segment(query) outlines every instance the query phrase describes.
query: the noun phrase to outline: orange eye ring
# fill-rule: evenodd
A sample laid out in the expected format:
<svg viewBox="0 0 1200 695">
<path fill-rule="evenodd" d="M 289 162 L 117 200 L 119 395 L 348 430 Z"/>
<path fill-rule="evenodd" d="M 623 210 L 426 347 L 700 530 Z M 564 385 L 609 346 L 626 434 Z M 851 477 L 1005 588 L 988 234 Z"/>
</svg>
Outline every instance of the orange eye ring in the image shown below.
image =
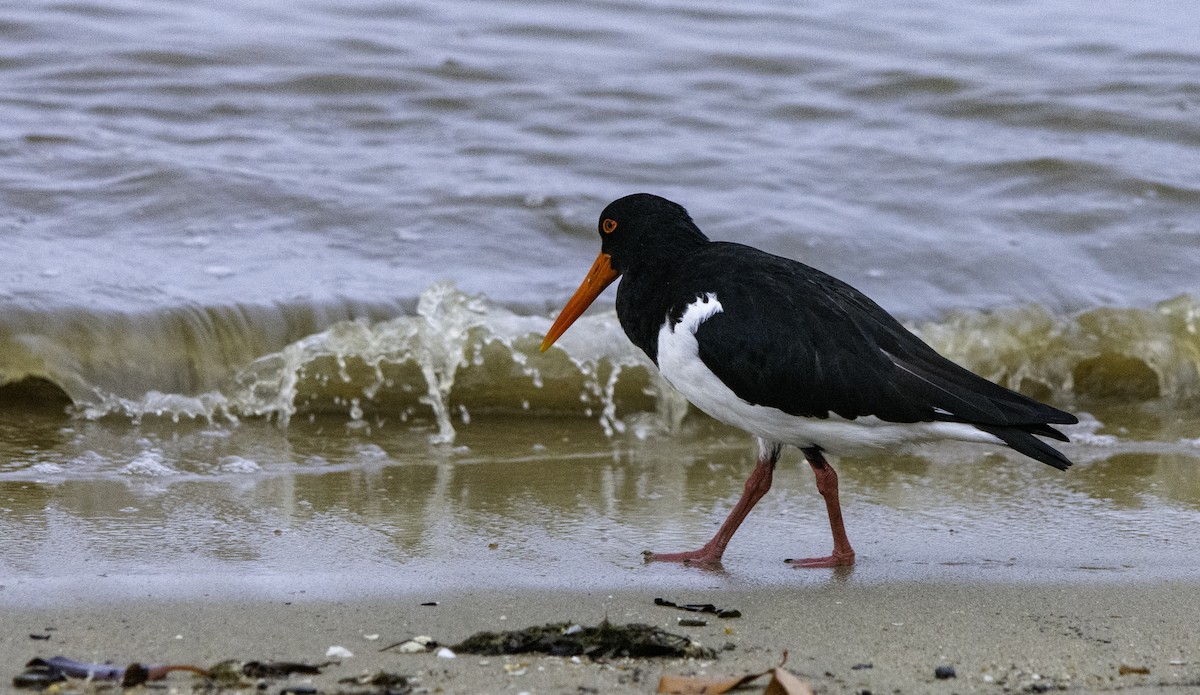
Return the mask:
<svg viewBox="0 0 1200 695">
<path fill-rule="evenodd" d="M 607 234 L 611 233 L 615 231 L 617 227 L 617 222 L 610 218 L 605 218 L 602 223 L 602 228 L 603 232 Z"/>
</svg>

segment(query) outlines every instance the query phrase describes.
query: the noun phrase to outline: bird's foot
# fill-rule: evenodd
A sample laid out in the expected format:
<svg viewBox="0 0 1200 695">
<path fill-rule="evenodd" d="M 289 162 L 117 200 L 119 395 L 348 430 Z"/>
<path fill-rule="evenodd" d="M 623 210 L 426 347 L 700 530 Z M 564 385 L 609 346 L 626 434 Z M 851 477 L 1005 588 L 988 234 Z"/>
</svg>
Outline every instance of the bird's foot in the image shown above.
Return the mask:
<svg viewBox="0 0 1200 695">
<path fill-rule="evenodd" d="M 855 552 L 851 551 L 847 553 L 835 553 L 829 556 L 822 557 L 791 559 L 784 560 L 788 563 L 797 568 L 828 568 L 850 566 L 854 564 L 855 558 Z"/>
<path fill-rule="evenodd" d="M 687 565 L 692 565 L 704 567 L 719 567 L 721 563 L 722 552 L 713 550 L 706 546 L 694 551 L 673 553 L 656 553 L 649 551 L 643 551 L 644 562 L 677 562 Z"/>
</svg>

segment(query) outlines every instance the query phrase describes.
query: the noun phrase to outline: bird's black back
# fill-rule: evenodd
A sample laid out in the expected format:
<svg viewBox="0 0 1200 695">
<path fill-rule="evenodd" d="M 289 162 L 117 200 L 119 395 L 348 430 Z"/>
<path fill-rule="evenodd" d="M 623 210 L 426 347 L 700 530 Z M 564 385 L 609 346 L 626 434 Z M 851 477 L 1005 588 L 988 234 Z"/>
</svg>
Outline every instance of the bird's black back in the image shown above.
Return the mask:
<svg viewBox="0 0 1200 695">
<path fill-rule="evenodd" d="M 688 304 L 712 292 L 724 309 L 704 321 L 696 331 L 700 359 L 741 399 L 796 415 L 823 418 L 833 414 L 849 419 L 872 415 L 889 422 L 955 421 L 969 423 L 994 434 L 1019 451 L 1063 469 L 1070 461 L 1029 434 L 1067 439 L 1050 425 L 1078 422 L 1072 415 L 995 384 L 942 357 L 870 299 L 846 283 L 806 265 L 735 243 L 711 242 L 664 266 L 631 268 L 621 282 L 617 299 L 618 316 L 629 338 L 656 361 L 658 331 L 665 320 L 677 321 Z"/>
</svg>

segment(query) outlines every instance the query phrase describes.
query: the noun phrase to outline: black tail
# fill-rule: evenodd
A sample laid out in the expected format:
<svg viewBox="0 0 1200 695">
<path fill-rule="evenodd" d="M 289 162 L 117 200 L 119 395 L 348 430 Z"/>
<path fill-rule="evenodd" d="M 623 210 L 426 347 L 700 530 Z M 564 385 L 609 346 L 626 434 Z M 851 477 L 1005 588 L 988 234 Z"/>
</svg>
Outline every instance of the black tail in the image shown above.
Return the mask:
<svg viewBox="0 0 1200 695">
<path fill-rule="evenodd" d="M 997 437 L 1014 450 L 1029 457 L 1047 464 L 1059 470 L 1065 470 L 1073 464 L 1060 452 L 1036 437 L 1030 431 L 1064 441 L 1069 441 L 1065 435 L 1051 427 L 1041 424 L 1030 426 L 1027 430 L 1015 427 L 994 426 L 972 423 L 977 428 Z"/>
</svg>

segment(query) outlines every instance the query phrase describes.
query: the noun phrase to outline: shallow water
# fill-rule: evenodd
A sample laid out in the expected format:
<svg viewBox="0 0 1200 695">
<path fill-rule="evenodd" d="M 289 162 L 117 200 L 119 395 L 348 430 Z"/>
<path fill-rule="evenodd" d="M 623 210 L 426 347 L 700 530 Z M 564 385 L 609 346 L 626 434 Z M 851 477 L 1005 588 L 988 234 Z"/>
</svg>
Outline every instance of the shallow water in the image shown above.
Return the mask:
<svg viewBox="0 0 1200 695">
<path fill-rule="evenodd" d="M 705 232 L 808 262 L 863 289 L 945 354 L 989 378 L 1085 416 L 1065 451 L 1079 463 L 1066 474 L 984 449 L 949 446 L 890 459 L 839 462 L 850 529 L 862 559 L 849 578 L 1160 579 L 1195 574 L 1200 443 L 1200 166 L 1200 27 L 1190 1 L 1080 8 L 1077 2 L 795 4 L 790 2 L 515 3 L 195 2 L 170 6 L 138 0 L 33 1 L 0 12 L 0 454 L 0 601 L 59 600 L 71 595 L 223 591 L 358 593 L 451 585 L 623 586 L 804 583 L 834 575 L 789 570 L 780 558 L 827 551 L 827 529 L 807 471 L 792 451 L 774 491 L 731 546 L 724 574 L 641 564 L 639 551 L 699 545 L 729 508 L 752 462 L 748 439 L 694 414 L 624 339 L 606 297 L 544 356 L 535 346 L 596 253 L 596 215 L 611 198 L 644 189 L 684 203 Z"/>
<path fill-rule="evenodd" d="M 191 427 L 145 422 L 140 426 L 72 421 L 48 427 L 43 420 L 7 417 L 5 459 L 29 457 L 30 463 L 0 473 L 0 603 L 32 604 L 208 594 L 285 600 L 522 587 L 599 589 L 745 587 L 836 581 L 962 580 L 1007 582 L 1156 581 L 1194 577 L 1200 514 L 1200 441 L 1122 442 L 1088 424 L 1070 428 L 1080 442 L 1063 448 L 1078 463 L 1065 473 L 985 447 L 943 444 L 891 459 L 846 459 L 838 463 L 848 528 L 861 560 L 849 571 L 791 569 L 783 558 L 827 553 L 830 531 L 807 467 L 794 449 L 784 456 L 776 484 L 732 543 L 719 571 L 641 562 L 641 551 L 687 549 L 704 543 L 736 499 L 756 453 L 746 436 L 700 417 L 686 419 L 678 435 L 608 437 L 589 419 L 486 418 L 461 428 L 455 446 L 427 444 L 432 425 L 348 428 L 344 420 L 322 418 L 281 429 L 267 423 Z"/>
</svg>

